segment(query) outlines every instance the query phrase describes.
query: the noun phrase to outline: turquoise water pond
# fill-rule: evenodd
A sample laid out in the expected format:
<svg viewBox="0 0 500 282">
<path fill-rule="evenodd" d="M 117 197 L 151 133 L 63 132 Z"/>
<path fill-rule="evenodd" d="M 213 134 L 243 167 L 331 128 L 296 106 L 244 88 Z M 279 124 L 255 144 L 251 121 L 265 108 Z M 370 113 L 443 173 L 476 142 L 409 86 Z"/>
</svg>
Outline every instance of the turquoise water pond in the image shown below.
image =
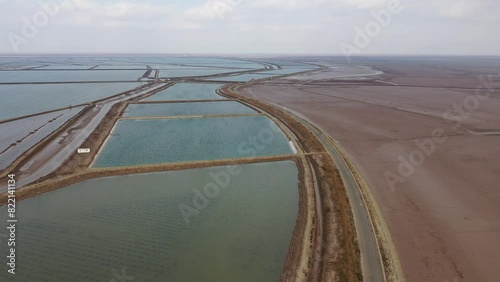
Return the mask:
<svg viewBox="0 0 500 282">
<path fill-rule="evenodd" d="M 145 71 L 137 70 L 81 70 L 62 71 L 54 70 L 41 70 L 37 71 L 0 71 L 0 82 L 60 82 L 83 81 L 135 81 L 143 75 Z"/>
<path fill-rule="evenodd" d="M 225 159 L 280 155 L 293 153 L 285 136 L 273 122 L 264 116 L 253 116 L 251 117 L 207 118 L 169 119 L 165 120 L 122 120 L 118 122 L 112 133 L 96 158 L 93 167 L 131 166 L 138 165 L 193 161 Z"/>
<path fill-rule="evenodd" d="M 222 101 L 220 102 L 199 102 L 177 103 L 144 104 L 131 104 L 125 111 L 124 116 L 129 117 L 133 117 L 150 116 L 154 117 L 169 116 L 183 116 L 198 115 L 221 114 L 254 114 L 258 112 L 238 102 L 232 101 Z"/>
<path fill-rule="evenodd" d="M 226 99 L 221 96 L 216 94 L 217 89 L 223 86 L 223 84 L 196 83 L 178 83 L 171 87 L 167 88 L 167 89 L 145 99 L 144 101 L 180 100 L 199 100 L 222 99 Z"/>
<path fill-rule="evenodd" d="M 25 85 L 0 85 L 0 99 L 3 101 L 0 104 L 0 120 L 41 112 L 78 104 L 86 103 L 114 95 L 140 86 L 144 83 L 84 83 L 80 84 L 61 84 Z"/>
<path fill-rule="evenodd" d="M 298 191 L 297 168 L 293 161 L 244 165 L 234 168 L 222 167 L 103 178 L 86 181 L 18 203 L 18 219 L 16 244 L 17 264 L 15 276 L 7 273 L 7 243 L 1 242 L 0 251 L 5 271 L 0 272 L 0 281 L 69 281 L 74 282 L 107 281 L 205 281 L 272 282 L 279 281 L 283 269 L 298 211 Z M 212 175 L 229 175 L 217 184 Z M 0 219 L 6 221 L 7 209 L 2 206 Z M 190 209 L 197 213 L 185 213 Z"/>
</svg>

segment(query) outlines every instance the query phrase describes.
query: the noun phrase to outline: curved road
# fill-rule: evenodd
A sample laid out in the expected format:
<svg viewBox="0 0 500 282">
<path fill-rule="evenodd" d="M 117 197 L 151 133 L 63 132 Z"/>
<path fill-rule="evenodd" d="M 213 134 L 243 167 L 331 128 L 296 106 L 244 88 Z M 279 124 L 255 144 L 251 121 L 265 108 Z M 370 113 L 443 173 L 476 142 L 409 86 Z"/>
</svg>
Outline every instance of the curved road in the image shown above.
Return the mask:
<svg viewBox="0 0 500 282">
<path fill-rule="evenodd" d="M 357 234 L 361 257 L 361 264 L 364 281 L 369 282 L 382 282 L 386 281 L 385 273 L 383 267 L 377 239 L 374 231 L 374 227 L 368 210 L 365 205 L 365 201 L 357 182 L 353 174 L 344 159 L 338 151 L 334 141 L 299 113 L 283 106 L 274 104 L 277 107 L 285 109 L 292 116 L 311 131 L 320 141 L 326 149 L 340 172 L 347 191 L 350 202 Z"/>
</svg>

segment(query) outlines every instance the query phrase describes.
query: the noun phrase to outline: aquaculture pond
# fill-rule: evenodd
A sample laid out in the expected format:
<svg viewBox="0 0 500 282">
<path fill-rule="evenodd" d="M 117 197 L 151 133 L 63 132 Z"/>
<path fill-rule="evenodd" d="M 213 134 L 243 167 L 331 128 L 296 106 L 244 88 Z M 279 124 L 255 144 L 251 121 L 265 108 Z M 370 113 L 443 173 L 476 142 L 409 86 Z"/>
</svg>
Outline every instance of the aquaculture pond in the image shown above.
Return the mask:
<svg viewBox="0 0 500 282">
<path fill-rule="evenodd" d="M 175 56 L 135 56 L 131 57 L 117 56 L 75 56 L 71 57 L 65 56 L 41 56 L 19 57 L 4 57 L 0 56 L 0 70 L 22 69 L 26 70 L 34 68 L 43 70 L 46 69 L 87 69 L 101 65 L 109 66 L 114 65 L 120 66 L 127 65 L 149 65 L 153 68 L 171 68 L 188 67 L 219 68 L 223 71 L 227 71 L 227 69 L 236 69 L 236 71 L 243 69 L 261 69 L 265 67 L 261 64 L 244 60 L 212 57 L 197 57 Z"/>
<path fill-rule="evenodd" d="M 244 158 L 259 156 L 265 156 L 289 154 L 293 153 L 286 137 L 272 121 L 264 116 L 251 116 L 249 117 L 198 118 L 189 118 L 154 120 L 123 120 L 119 121 L 94 162 L 93 167 L 133 166 L 137 165 L 223 159 Z"/>
<path fill-rule="evenodd" d="M 75 281 L 205 281 L 274 282 L 280 280 L 298 212 L 298 172 L 294 161 L 279 162 L 244 165 L 103 178 L 86 181 L 18 203 L 17 216 L 19 221 L 16 231 L 16 276 L 0 271 L 0 281 Z M 1 254 L 8 254 L 7 243 L 3 241 L 0 247 Z M 0 219 L 6 222 L 7 210 L 2 206 Z M 6 269 L 7 255 L 2 255 L 1 260 Z"/>
<path fill-rule="evenodd" d="M 46 84 L 38 85 L 34 84 L 14 85 L 0 85 L 0 99 L 3 101 L 0 104 L 0 120 L 12 118 L 56 109 L 79 104 L 86 103 L 104 98 L 133 89 L 144 84 L 142 83 L 79 83 L 75 84 Z"/>
<path fill-rule="evenodd" d="M 26 118 L 0 124 L 0 132 L 2 133 L 0 136 L 0 171 L 5 169 L 24 153 L 61 126 L 70 119 L 83 110 L 83 107 L 78 107 L 76 108 L 49 113 L 43 115 Z"/>
<path fill-rule="evenodd" d="M 129 117 L 133 117 L 150 116 L 154 117 L 169 116 L 185 116 L 198 115 L 221 114 L 256 114 L 256 111 L 238 102 L 232 101 L 220 101 L 216 102 L 199 102 L 177 103 L 166 103 L 144 104 L 131 104 L 125 111 L 124 116 Z"/>
<path fill-rule="evenodd" d="M 146 101 L 179 100 L 201 100 L 222 99 L 226 99 L 218 94 L 216 94 L 216 90 L 225 84 L 198 83 L 178 83 L 166 89 L 143 100 Z"/>
<path fill-rule="evenodd" d="M 233 72 L 242 71 L 242 69 L 229 69 L 215 68 L 213 69 L 186 69 L 188 70 L 182 69 L 177 69 L 161 70 L 160 75 L 160 77 L 167 77 L 169 78 L 184 77 L 205 76 L 214 75 L 222 73 L 229 73 Z"/>
<path fill-rule="evenodd" d="M 136 70 L 68 70 L 64 71 L 52 70 L 31 70 L 29 71 L 0 71 L 0 82 L 10 82 L 8 83 L 17 82 L 62 82 L 85 81 L 135 81 L 143 75 L 146 71 Z"/>
</svg>

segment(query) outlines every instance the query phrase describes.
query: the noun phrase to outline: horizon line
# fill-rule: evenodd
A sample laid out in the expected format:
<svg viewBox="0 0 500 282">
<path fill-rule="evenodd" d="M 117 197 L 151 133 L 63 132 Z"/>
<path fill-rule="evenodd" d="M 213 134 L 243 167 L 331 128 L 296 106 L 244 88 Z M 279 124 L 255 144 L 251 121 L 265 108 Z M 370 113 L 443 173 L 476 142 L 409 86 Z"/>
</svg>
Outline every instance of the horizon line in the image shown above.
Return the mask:
<svg viewBox="0 0 500 282">
<path fill-rule="evenodd" d="M 271 56 L 294 57 L 302 56 L 309 57 L 346 57 L 342 54 L 314 53 L 140 53 L 132 52 L 128 53 L 124 52 L 123 53 L 119 52 L 114 53 L 110 52 L 91 52 L 87 53 L 81 52 L 64 52 L 58 53 L 34 52 L 32 53 L 0 53 L 0 56 L 5 57 L 41 56 L 104 56 L 102 55 L 111 56 L 186 56 L 207 56 L 211 57 L 224 56 Z M 421 54 L 391 54 L 358 54 L 350 55 L 348 56 L 354 58 L 373 57 L 500 57 L 500 54 Z"/>
</svg>

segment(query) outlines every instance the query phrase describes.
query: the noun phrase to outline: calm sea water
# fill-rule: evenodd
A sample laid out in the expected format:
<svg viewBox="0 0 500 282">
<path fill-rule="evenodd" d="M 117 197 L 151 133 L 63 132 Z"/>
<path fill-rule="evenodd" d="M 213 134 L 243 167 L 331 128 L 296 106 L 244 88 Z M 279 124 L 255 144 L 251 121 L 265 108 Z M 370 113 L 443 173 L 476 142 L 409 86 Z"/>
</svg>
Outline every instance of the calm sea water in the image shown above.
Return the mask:
<svg viewBox="0 0 500 282">
<path fill-rule="evenodd" d="M 222 175 L 228 171 L 225 167 L 104 178 L 87 181 L 23 201 L 18 204 L 17 251 L 17 274 L 13 276 L 4 271 L 0 272 L 0 281 L 122 281 L 118 277 L 133 277 L 133 281 L 225 281 L 254 282 L 279 281 L 295 224 L 298 208 L 297 166 L 292 162 L 275 162 L 239 166 L 237 174 L 217 184 L 211 175 Z M 0 249 L 3 265 L 6 270 L 7 243 L 1 242 Z M 204 187 L 218 187 L 218 193 L 209 194 L 212 198 L 205 197 Z M 180 207 L 192 209 L 196 214 L 183 214 Z M 7 212 L 3 206 L 0 217 L 5 222 Z M 193 200 L 201 205 L 195 206 Z"/>
</svg>

